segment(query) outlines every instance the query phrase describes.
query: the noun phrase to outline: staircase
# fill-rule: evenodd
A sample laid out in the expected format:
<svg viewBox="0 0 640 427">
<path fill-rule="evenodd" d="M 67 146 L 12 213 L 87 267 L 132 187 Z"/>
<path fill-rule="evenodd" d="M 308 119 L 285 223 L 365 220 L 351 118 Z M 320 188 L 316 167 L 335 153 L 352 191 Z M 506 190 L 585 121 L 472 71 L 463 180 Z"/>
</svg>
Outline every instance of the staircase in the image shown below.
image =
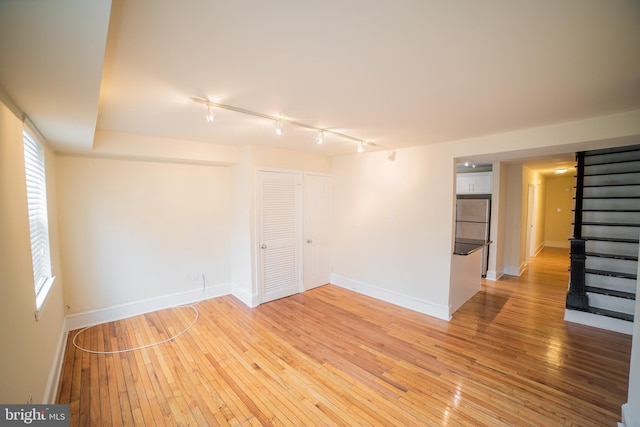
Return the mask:
<svg viewBox="0 0 640 427">
<path fill-rule="evenodd" d="M 569 291 L 567 297 L 565 320 L 630 334 L 633 328 L 636 293 L 640 228 L 640 145 L 582 152 L 576 153 L 577 165 L 574 232 L 571 242 L 571 270 Z"/>
</svg>

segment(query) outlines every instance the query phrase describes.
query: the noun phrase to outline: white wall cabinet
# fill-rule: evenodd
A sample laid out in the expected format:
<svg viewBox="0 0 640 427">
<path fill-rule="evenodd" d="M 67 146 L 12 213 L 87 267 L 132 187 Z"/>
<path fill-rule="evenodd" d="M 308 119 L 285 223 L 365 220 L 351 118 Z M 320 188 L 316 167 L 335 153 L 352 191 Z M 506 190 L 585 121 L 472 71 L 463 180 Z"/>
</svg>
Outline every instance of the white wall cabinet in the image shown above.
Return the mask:
<svg viewBox="0 0 640 427">
<path fill-rule="evenodd" d="M 456 194 L 491 194 L 492 190 L 492 172 L 479 172 L 477 173 L 469 173 L 457 174 L 456 179 Z"/>
</svg>

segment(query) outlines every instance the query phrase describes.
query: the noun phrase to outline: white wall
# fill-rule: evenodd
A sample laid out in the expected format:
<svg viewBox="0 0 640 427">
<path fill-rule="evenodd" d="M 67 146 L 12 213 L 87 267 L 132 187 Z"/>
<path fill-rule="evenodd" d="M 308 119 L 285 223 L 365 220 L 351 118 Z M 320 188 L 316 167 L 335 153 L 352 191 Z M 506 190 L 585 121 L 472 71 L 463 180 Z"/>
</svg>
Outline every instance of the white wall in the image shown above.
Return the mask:
<svg viewBox="0 0 640 427">
<path fill-rule="evenodd" d="M 498 280 L 504 273 L 504 262 L 507 207 L 507 166 L 500 162 L 493 162 L 492 187 L 492 205 L 490 239 L 494 242 L 490 245 L 489 258 L 489 265 L 486 276 L 488 280 Z"/>
<path fill-rule="evenodd" d="M 332 169 L 332 163 L 330 157 L 317 154 L 291 150 L 270 147 L 258 145 L 250 146 L 251 158 L 251 163 L 253 168 L 263 167 L 285 169 L 300 170 L 327 173 L 331 173 Z"/>
<path fill-rule="evenodd" d="M 334 158 L 334 200 L 332 265 L 334 274 L 350 280 L 430 303 L 434 310 L 443 309 L 447 312 L 449 289 L 449 270 L 452 248 L 452 222 L 455 187 L 453 157 L 446 158 L 440 145 L 397 150 L 394 160 L 389 160 L 386 151 Z"/>
<path fill-rule="evenodd" d="M 243 150 L 240 162 L 232 167 L 231 184 L 231 279 L 233 286 L 232 293 L 247 305 L 252 306 L 257 305 L 257 294 L 254 290 L 255 277 L 252 247 L 253 237 L 253 172 L 251 166 L 251 150 L 247 145 Z"/>
<path fill-rule="evenodd" d="M 51 403 L 55 387 L 58 347 L 64 338 L 63 283 L 59 259 L 55 192 L 50 190 L 55 187 L 56 158 L 50 150 L 46 148 L 45 163 L 48 194 L 50 238 L 53 274 L 57 277 L 38 322 L 34 319 L 35 295 L 31 257 L 29 225 L 27 212 L 22 129 L 22 121 L 16 117 L 17 109 L 6 107 L 11 102 L 4 99 L 4 94 L 0 93 L 0 161 L 0 338 L 3 347 L 0 353 L 0 403 L 26 403 L 31 394 L 34 403 Z"/>
<path fill-rule="evenodd" d="M 230 283 L 230 168 L 207 165 L 81 157 L 60 155 L 58 161 L 59 224 L 61 239 L 62 262 L 65 275 L 65 303 L 70 306 L 71 314 L 199 289 L 204 286 L 200 274 L 205 274 L 208 287 Z"/>
<path fill-rule="evenodd" d="M 523 187 L 523 169 L 522 165 L 509 165 L 507 168 L 507 191 L 506 196 L 507 202 L 506 211 L 505 234 L 505 253 L 504 257 L 505 273 L 509 275 L 519 276 L 524 268 L 524 254 L 522 253 L 523 239 L 523 235 L 522 231 L 524 226 L 522 219 L 526 212 L 523 215 L 523 209 L 526 209 L 526 204 L 523 205 L 522 191 Z"/>
<path fill-rule="evenodd" d="M 196 162 L 209 164 L 230 165 L 239 162 L 242 154 L 242 148 L 232 145 L 219 145 L 203 142 L 184 140 L 179 140 L 134 134 L 101 130 L 96 130 L 92 151 L 92 155 L 164 161 L 172 161 L 192 163 Z"/>
<path fill-rule="evenodd" d="M 525 166 L 523 169 L 524 176 L 523 181 L 523 193 L 525 205 L 523 210 L 528 210 L 528 192 L 531 187 L 535 187 L 535 195 L 533 216 L 534 232 L 531 237 L 532 240 L 531 245 L 533 252 L 532 254 L 529 247 L 523 247 L 526 261 L 544 247 L 545 214 L 546 194 L 546 179 L 539 173 Z M 527 212 L 525 212 L 524 222 L 526 225 L 527 219 Z"/>
<path fill-rule="evenodd" d="M 546 178 L 547 187 L 545 205 L 545 228 L 544 232 L 545 246 L 564 248 L 570 248 L 569 238 L 573 236 L 573 226 L 572 228 L 575 187 L 575 178 L 572 173 L 571 176 L 556 176 Z"/>
</svg>

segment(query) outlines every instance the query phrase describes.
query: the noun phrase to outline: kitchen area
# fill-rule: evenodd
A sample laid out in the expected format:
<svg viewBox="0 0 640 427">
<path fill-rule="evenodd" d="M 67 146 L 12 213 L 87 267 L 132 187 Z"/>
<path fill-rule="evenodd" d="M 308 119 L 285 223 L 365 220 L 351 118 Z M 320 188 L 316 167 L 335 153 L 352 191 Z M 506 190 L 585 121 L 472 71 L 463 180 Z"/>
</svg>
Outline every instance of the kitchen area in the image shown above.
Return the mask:
<svg viewBox="0 0 640 427">
<path fill-rule="evenodd" d="M 490 238 L 492 176 L 491 164 L 485 165 L 474 165 L 462 164 L 457 167 L 456 182 L 456 216 L 454 226 L 454 244 L 451 267 L 451 280 L 449 304 L 451 315 L 481 289 L 482 280 L 486 275 L 488 266 Z"/>
</svg>

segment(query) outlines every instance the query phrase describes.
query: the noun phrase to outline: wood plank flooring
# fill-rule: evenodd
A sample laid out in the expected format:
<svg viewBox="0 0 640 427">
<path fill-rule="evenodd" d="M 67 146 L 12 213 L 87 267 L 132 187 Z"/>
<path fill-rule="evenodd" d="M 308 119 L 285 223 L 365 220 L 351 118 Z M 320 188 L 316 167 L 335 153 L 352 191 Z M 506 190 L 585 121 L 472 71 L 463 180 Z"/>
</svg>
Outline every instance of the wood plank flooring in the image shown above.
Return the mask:
<svg viewBox="0 0 640 427">
<path fill-rule="evenodd" d="M 545 249 L 520 278 L 510 277 L 483 285 L 483 290 L 457 312 L 449 323 L 328 285 L 251 309 L 229 296 L 198 303 L 199 317 L 194 327 L 173 341 L 157 346 L 120 354 L 100 355 L 79 351 L 70 343 L 75 333 L 70 333 L 57 402 L 70 404 L 72 425 L 217 425 L 256 426 L 283 425 L 522 426 L 616 426 L 627 392 L 631 336 L 563 322 L 564 301 L 568 277 L 568 255 L 565 250 Z M 103 351 L 129 348 L 168 338 L 193 322 L 195 312 L 184 306 L 93 327 L 78 336 L 78 344 L 88 349 Z"/>
</svg>

